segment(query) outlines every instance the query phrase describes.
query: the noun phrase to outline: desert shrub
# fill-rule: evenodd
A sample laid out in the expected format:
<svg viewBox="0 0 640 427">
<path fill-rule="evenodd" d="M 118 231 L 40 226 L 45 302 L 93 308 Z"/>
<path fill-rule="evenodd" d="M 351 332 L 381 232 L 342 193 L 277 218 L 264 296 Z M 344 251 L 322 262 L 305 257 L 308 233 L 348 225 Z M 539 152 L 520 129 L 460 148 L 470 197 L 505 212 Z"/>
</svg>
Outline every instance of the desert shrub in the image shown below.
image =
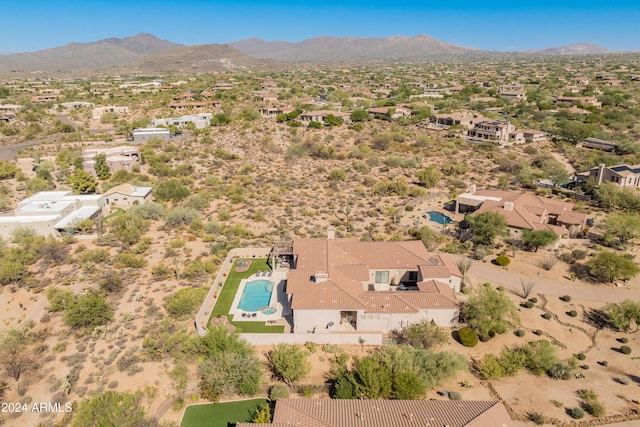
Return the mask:
<svg viewBox="0 0 640 427">
<path fill-rule="evenodd" d="M 584 416 L 584 412 L 581 408 L 577 407 L 573 407 L 569 412 L 569 414 L 572 418 L 577 419 L 582 419 Z"/>
<path fill-rule="evenodd" d="M 537 329 L 533 331 L 534 334 L 539 336 L 543 334 L 543 331 L 539 329 Z"/>
<path fill-rule="evenodd" d="M 571 297 L 569 295 L 565 295 L 560 298 L 560 299 L 565 302 L 569 302 L 571 301 Z"/>
<path fill-rule="evenodd" d="M 607 367 L 608 365 L 608 361 L 606 360 L 604 360 L 600 362 L 600 365 L 604 367 Z"/>
<path fill-rule="evenodd" d="M 462 396 L 460 392 L 454 391 L 448 393 L 450 394 L 448 395 L 449 399 L 457 401 L 460 400 L 462 400 Z"/>
<path fill-rule="evenodd" d="M 49 302 L 48 310 L 52 312 L 61 311 L 73 303 L 74 299 L 74 294 L 70 289 L 66 289 L 55 287 L 50 287 L 44 292 Z"/>
<path fill-rule="evenodd" d="M 623 344 L 629 343 L 627 342 L 629 341 L 627 337 L 620 337 L 622 338 L 618 338 L 617 341 Z"/>
<path fill-rule="evenodd" d="M 289 389 L 286 385 L 282 384 L 277 384 L 273 386 L 272 386 L 270 390 L 269 391 L 269 399 L 272 401 L 283 398 L 288 398 L 289 396 Z"/>
<path fill-rule="evenodd" d="M 581 389 L 579 390 L 578 391 L 578 395 L 581 399 L 586 400 L 595 400 L 599 399 L 597 394 L 594 390 L 590 389 Z"/>
<path fill-rule="evenodd" d="M 625 345 L 623 346 L 621 346 L 620 351 L 624 354 L 626 355 L 631 354 L 632 351 L 630 347 Z"/>
<path fill-rule="evenodd" d="M 549 320 L 553 317 L 552 316 L 550 313 L 544 313 L 542 316 L 544 319 Z"/>
<path fill-rule="evenodd" d="M 538 301 L 539 300 L 535 297 L 533 297 L 528 300 L 534 304 L 536 304 Z"/>
<path fill-rule="evenodd" d="M 138 256 L 130 252 L 123 252 L 115 256 L 116 261 L 123 264 L 127 267 L 132 268 L 141 268 L 146 266 L 147 262 L 145 258 L 141 256 Z"/>
<path fill-rule="evenodd" d="M 596 400 L 588 400 L 584 402 L 584 407 L 587 412 L 591 415 L 595 417 L 603 417 L 606 413 L 606 409 L 604 405 L 600 402 Z"/>
<path fill-rule="evenodd" d="M 558 379 L 567 380 L 571 378 L 572 369 L 570 365 L 562 362 L 558 362 L 551 367 L 547 372 L 548 376 L 553 379 Z"/>
<path fill-rule="evenodd" d="M 542 425 L 545 423 L 544 418 L 540 413 L 535 412 L 529 414 L 529 419 L 537 425 Z"/>
<path fill-rule="evenodd" d="M 553 367 L 558 361 L 555 345 L 546 340 L 531 341 L 521 347 L 521 351 L 525 354 L 526 358 L 525 366 L 529 371 L 535 375 L 542 375 Z"/>
<path fill-rule="evenodd" d="M 194 208 L 184 207 L 180 206 L 170 210 L 166 213 L 165 218 L 165 222 L 173 227 L 177 227 L 183 225 L 189 226 L 195 221 L 200 220 L 200 215 L 198 211 Z"/>
<path fill-rule="evenodd" d="M 576 260 L 582 260 L 586 258 L 587 254 L 588 253 L 584 250 L 578 249 L 574 249 L 571 253 L 572 257 Z"/>
<path fill-rule="evenodd" d="M 151 202 L 133 206 L 130 208 L 128 212 L 133 215 L 146 219 L 151 219 L 156 220 L 160 219 L 164 215 L 166 210 L 164 206 L 160 204 Z"/>
<path fill-rule="evenodd" d="M 581 352 L 576 355 L 576 358 L 581 361 L 586 359 L 586 355 L 585 354 Z"/>
<path fill-rule="evenodd" d="M 581 365 L 580 368 L 584 370 L 588 370 L 590 367 L 589 365 L 585 364 L 583 365 Z"/>
<path fill-rule="evenodd" d="M 577 317 L 577 312 L 576 310 L 572 310 L 567 313 L 570 317 Z"/>
<path fill-rule="evenodd" d="M 519 337 L 524 337 L 525 333 L 525 331 L 520 329 L 519 329 L 515 331 L 514 334 Z"/>
<path fill-rule="evenodd" d="M 526 308 L 530 308 L 529 309 L 534 307 L 534 303 L 530 301 L 526 301 L 524 305 Z"/>
<path fill-rule="evenodd" d="M 206 288 L 187 288 L 179 290 L 172 295 L 168 297 L 165 303 L 165 307 L 171 316 L 178 318 L 189 316 L 194 313 L 197 308 L 202 302 L 209 289 L 205 287 Z"/>
<path fill-rule="evenodd" d="M 478 343 L 478 335 L 471 329 L 467 327 L 461 328 L 458 332 L 458 338 L 461 344 L 467 347 L 475 347 Z"/>
<path fill-rule="evenodd" d="M 169 277 L 173 274 L 173 270 L 169 267 L 164 264 L 160 263 L 162 264 L 157 264 L 152 267 L 152 269 L 151 273 L 154 278 L 159 279 L 165 279 Z"/>
<path fill-rule="evenodd" d="M 501 255 L 497 257 L 495 261 L 497 265 L 502 266 L 507 266 L 510 264 L 510 260 L 507 256 Z"/>
<path fill-rule="evenodd" d="M 78 257 L 82 262 L 105 263 L 110 260 L 110 255 L 107 249 L 98 248 L 94 250 L 85 250 L 79 253 Z"/>
</svg>

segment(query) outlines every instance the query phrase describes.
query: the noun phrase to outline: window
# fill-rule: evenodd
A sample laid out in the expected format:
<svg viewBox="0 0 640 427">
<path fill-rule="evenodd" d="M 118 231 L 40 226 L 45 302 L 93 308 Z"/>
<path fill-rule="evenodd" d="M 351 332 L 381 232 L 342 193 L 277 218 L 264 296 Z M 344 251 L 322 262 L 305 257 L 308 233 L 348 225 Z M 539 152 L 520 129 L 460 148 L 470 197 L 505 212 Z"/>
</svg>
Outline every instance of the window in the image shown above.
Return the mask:
<svg viewBox="0 0 640 427">
<path fill-rule="evenodd" d="M 377 271 L 375 274 L 375 283 L 389 283 L 389 272 L 387 271 Z"/>
<path fill-rule="evenodd" d="M 408 280 L 413 282 L 418 280 L 418 272 L 416 271 L 409 271 L 408 274 Z"/>
</svg>

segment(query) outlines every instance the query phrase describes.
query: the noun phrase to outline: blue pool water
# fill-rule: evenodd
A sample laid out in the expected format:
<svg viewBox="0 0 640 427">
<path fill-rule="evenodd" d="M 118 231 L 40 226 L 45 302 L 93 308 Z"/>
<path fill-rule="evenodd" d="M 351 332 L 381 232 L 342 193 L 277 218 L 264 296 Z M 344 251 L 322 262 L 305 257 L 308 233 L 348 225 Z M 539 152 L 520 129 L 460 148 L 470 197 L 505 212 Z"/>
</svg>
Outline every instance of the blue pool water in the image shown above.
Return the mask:
<svg viewBox="0 0 640 427">
<path fill-rule="evenodd" d="M 451 218 L 439 212 L 433 211 L 429 211 L 425 213 L 428 215 L 430 221 L 440 224 L 449 224 L 452 222 Z"/>
<path fill-rule="evenodd" d="M 255 280 L 257 281 L 247 282 L 242 293 L 238 307 L 242 310 L 249 312 L 255 312 L 260 310 L 261 308 L 269 305 L 274 284 L 266 280 Z"/>
</svg>

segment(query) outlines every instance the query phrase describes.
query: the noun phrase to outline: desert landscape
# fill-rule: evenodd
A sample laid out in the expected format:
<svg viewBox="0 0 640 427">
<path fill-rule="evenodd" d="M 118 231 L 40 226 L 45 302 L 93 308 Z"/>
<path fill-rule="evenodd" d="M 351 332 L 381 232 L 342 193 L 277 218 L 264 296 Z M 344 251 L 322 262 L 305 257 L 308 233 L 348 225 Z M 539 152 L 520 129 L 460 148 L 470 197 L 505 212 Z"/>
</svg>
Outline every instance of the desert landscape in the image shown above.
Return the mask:
<svg viewBox="0 0 640 427">
<path fill-rule="evenodd" d="M 637 54 L 537 57 L 504 55 L 455 61 L 315 64 L 299 68 L 269 61 L 287 59 L 272 52 L 261 60 L 241 56 L 235 67 L 209 69 L 206 61 L 192 69 L 149 70 L 155 61 L 182 64 L 220 52 L 204 48 L 187 53 L 173 45 L 158 45 L 159 54 L 117 74 L 4 78 L 0 87 L 0 211 L 0 293 L 3 348 L 0 352 L 2 398 L 12 409 L 0 412 L 0 423 L 12 426 L 82 426 L 98 419 L 121 402 L 122 413 L 112 410 L 121 425 L 196 426 L 182 421 L 190 405 L 241 400 L 248 397 L 342 399 L 341 380 L 357 378 L 364 359 L 383 367 L 392 352 L 426 358 L 447 375 L 417 378 L 414 400 L 492 400 L 501 401 L 514 424 L 584 426 L 640 422 L 639 361 L 640 283 L 637 239 L 640 234 L 640 151 L 639 66 Z M 447 257 L 461 275 L 462 289 L 454 294 L 460 314 L 452 328 L 418 321 L 420 339 L 410 339 L 407 330 L 354 331 L 351 345 L 308 341 L 286 347 L 246 344 L 238 333 L 257 332 L 270 337 L 274 323 L 244 324 L 220 306 L 233 301 L 231 274 L 239 259 L 254 262 L 244 281 L 257 269 L 278 270 L 261 257 L 228 257 L 233 249 L 258 248 L 264 253 L 283 242 L 328 238 L 329 229 L 337 238 L 363 242 L 422 242 L 427 251 Z M 72 222 L 44 224 L 51 233 L 30 226 L 44 210 L 84 200 L 95 197 L 102 205 Z M 487 297 L 501 307 L 488 315 L 506 322 L 487 327 L 475 309 Z M 299 369 L 295 378 L 281 373 L 276 362 L 279 351 L 289 354 Z M 222 327 L 206 321 L 210 333 L 199 335 L 193 323 L 201 307 Z M 257 375 L 250 384 L 221 375 L 234 369 Z M 356 341 L 358 332 L 380 334 L 382 345 Z M 228 345 L 246 365 L 230 367 L 232 356 L 215 353 Z M 418 293 L 418 279 L 395 284 L 386 272 L 385 286 L 407 286 Z M 278 322 L 291 336 L 293 314 L 283 314 Z M 370 398 L 365 386 L 359 383 L 350 398 Z M 403 400 L 395 388 L 375 398 Z M 468 328 L 476 341 L 471 346 L 458 333 Z M 172 124 L 153 126 L 160 118 L 170 118 Z M 147 136 L 149 127 L 167 136 Z"/>
</svg>

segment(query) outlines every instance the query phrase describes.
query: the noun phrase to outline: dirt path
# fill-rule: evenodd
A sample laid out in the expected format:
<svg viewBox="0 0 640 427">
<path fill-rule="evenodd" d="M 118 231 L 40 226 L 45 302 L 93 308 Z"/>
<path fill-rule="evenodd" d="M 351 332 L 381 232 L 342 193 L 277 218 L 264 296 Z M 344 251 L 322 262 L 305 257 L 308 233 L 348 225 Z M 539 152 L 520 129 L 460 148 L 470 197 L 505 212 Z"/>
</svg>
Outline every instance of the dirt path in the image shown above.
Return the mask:
<svg viewBox="0 0 640 427">
<path fill-rule="evenodd" d="M 563 277 L 552 279 L 546 278 L 543 276 L 534 277 L 529 277 L 537 282 L 533 293 L 555 296 L 559 296 L 568 295 L 575 299 L 597 302 L 610 303 L 615 303 L 620 302 L 627 298 L 635 300 L 640 300 L 640 290 L 635 289 L 611 288 L 599 287 L 595 285 L 587 285 L 574 283 Z M 469 271 L 469 276 L 475 284 L 486 281 L 488 281 L 499 284 L 518 292 L 520 291 L 520 279 L 524 277 L 522 274 L 515 274 L 493 264 L 474 261 Z M 551 275 L 552 273 L 544 272 Z"/>
</svg>

